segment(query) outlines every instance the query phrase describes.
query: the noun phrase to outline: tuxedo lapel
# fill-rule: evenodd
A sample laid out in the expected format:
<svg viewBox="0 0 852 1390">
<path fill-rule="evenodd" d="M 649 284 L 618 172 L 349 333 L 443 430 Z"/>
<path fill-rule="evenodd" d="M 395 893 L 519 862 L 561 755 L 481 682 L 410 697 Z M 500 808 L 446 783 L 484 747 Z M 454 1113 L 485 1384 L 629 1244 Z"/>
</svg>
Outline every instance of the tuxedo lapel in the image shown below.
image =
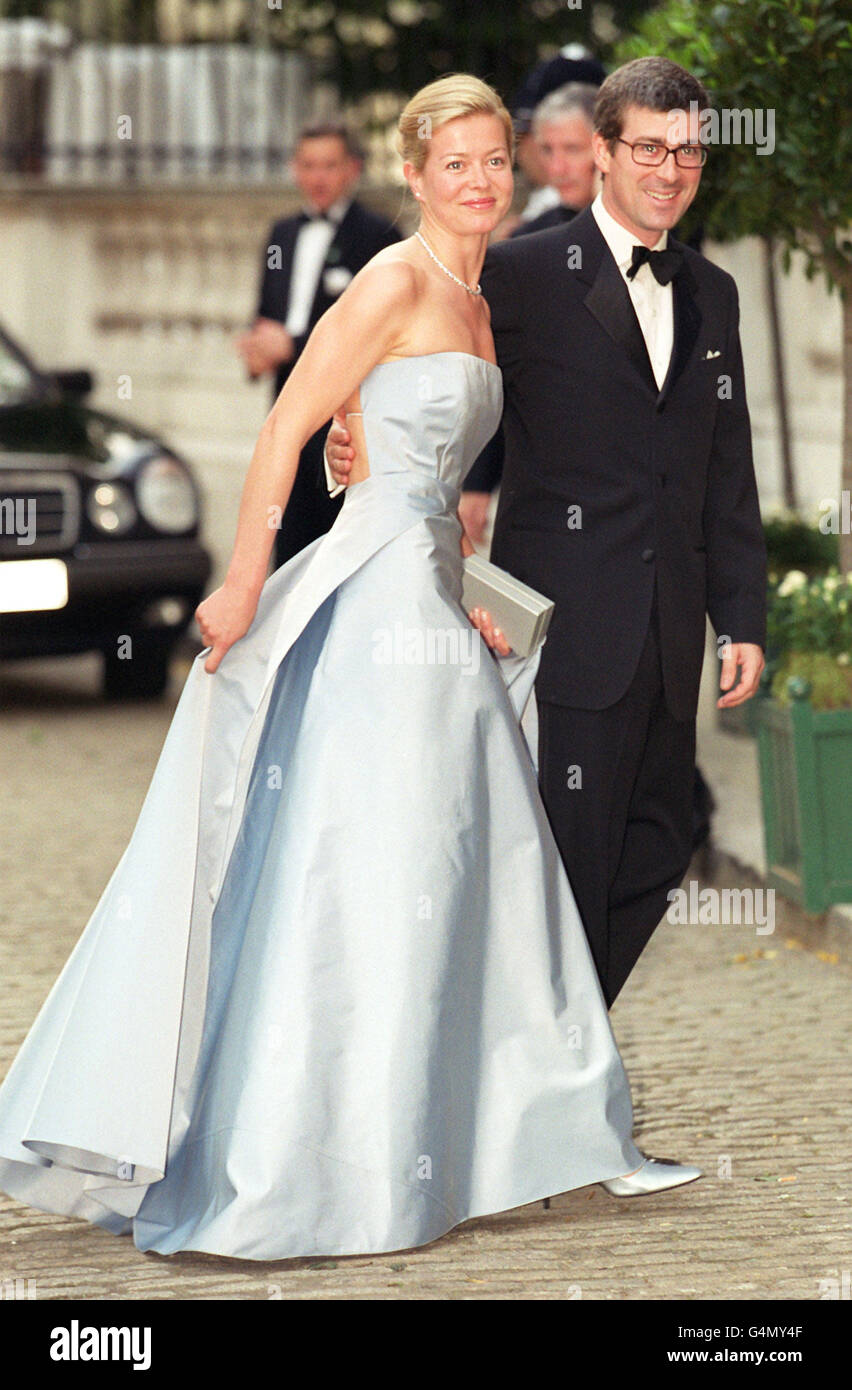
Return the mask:
<svg viewBox="0 0 852 1390">
<path fill-rule="evenodd" d="M 658 389 L 642 331 L 622 275 L 591 212 L 588 207 L 566 227 L 566 235 L 581 248 L 581 268 L 576 272 L 580 280 L 589 287 L 584 297 L 585 306 L 607 333 L 624 351 L 652 394 L 657 397 Z"/>
<path fill-rule="evenodd" d="M 605 330 L 622 348 L 653 394 L 657 394 L 656 382 L 642 331 L 622 275 L 607 248 L 594 282 L 585 297 L 584 303 Z"/>
<path fill-rule="evenodd" d="M 293 263 L 298 226 L 296 217 L 281 220 L 274 228 L 274 237 L 267 251 L 267 258 L 271 249 L 277 249 L 281 264 L 271 269 L 267 263 L 264 273 L 264 295 L 266 315 L 284 322 L 288 312 Z"/>
<path fill-rule="evenodd" d="M 694 298 L 695 282 L 689 269 L 685 264 L 673 283 L 673 348 L 668 371 L 660 393 L 660 401 L 664 400 L 683 371 L 693 349 L 701 327 L 702 317 Z"/>
<path fill-rule="evenodd" d="M 326 290 L 323 282 L 326 269 L 331 265 L 346 265 L 353 255 L 355 238 L 358 224 L 358 204 L 353 200 L 335 231 L 327 251 L 318 279 L 311 311 L 310 321 L 313 325 L 333 300 Z"/>
<path fill-rule="evenodd" d="M 358 226 L 360 209 L 357 202 L 353 200 L 337 228 L 329 249 L 328 256 L 333 258 L 336 254 L 338 263 L 346 264 L 353 252 Z"/>
</svg>

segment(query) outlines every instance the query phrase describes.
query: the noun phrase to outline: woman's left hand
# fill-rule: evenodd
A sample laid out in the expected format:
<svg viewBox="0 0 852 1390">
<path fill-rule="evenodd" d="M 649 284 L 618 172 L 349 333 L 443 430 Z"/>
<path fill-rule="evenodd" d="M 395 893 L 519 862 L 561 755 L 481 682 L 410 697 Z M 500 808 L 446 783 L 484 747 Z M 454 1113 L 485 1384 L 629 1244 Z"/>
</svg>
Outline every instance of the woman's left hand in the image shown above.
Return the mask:
<svg viewBox="0 0 852 1390">
<path fill-rule="evenodd" d="M 226 583 L 205 598 L 197 607 L 194 615 L 201 631 L 203 641 L 213 649 L 204 664 L 204 669 L 211 673 L 215 672 L 222 658 L 233 644 L 247 632 L 255 615 L 259 594 L 231 585 Z"/>
<path fill-rule="evenodd" d="M 481 633 L 488 646 L 498 655 L 506 656 L 510 654 L 512 650 L 499 628 L 494 627 L 491 617 L 487 610 L 479 608 L 474 608 L 469 615 L 470 621 Z"/>
</svg>

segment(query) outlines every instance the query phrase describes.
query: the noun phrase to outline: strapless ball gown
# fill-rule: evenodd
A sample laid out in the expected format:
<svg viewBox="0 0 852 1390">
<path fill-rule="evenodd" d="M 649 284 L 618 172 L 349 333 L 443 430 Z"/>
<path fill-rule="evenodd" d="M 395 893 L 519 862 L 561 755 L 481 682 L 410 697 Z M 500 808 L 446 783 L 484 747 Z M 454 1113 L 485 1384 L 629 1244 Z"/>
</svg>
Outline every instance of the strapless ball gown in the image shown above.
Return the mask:
<svg viewBox="0 0 852 1390">
<path fill-rule="evenodd" d="M 0 1088 L 0 1190 L 33 1207 L 87 1220 L 157 1253 L 193 1250 L 258 1260 L 389 1251 L 425 1244 L 464 1221 L 632 1171 L 643 1161 L 633 1142 L 630 1092 L 580 919 L 539 793 L 532 746 L 522 724 L 540 656 L 495 658 L 461 608 L 459 484 L 501 419 L 502 377 L 494 363 L 450 350 L 378 364 L 362 382 L 361 397 L 370 476 L 350 487 L 333 529 L 267 578 L 251 628 L 210 675 L 201 652 L 191 667 L 130 842 Z"/>
</svg>

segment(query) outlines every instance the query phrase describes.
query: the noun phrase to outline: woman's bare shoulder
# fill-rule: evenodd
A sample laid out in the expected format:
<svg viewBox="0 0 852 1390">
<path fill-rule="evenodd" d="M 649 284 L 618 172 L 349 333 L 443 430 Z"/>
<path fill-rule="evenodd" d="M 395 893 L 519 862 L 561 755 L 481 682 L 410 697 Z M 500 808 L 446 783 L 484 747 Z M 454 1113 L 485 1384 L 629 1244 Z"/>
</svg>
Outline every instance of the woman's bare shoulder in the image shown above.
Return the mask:
<svg viewBox="0 0 852 1390">
<path fill-rule="evenodd" d="M 428 280 L 423 269 L 415 264 L 406 251 L 406 243 L 398 243 L 381 250 L 366 263 L 356 275 L 348 288 L 379 296 L 386 303 L 400 302 L 409 310 L 422 295 Z"/>
</svg>

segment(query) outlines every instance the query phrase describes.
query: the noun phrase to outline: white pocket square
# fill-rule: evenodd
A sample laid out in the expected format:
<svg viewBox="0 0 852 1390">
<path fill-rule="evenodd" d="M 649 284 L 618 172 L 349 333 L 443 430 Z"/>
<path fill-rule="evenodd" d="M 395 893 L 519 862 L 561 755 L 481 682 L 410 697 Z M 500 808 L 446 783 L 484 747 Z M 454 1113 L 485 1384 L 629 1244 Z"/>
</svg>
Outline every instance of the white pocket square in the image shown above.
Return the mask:
<svg viewBox="0 0 852 1390">
<path fill-rule="evenodd" d="M 326 292 L 329 296 L 337 296 L 344 290 L 353 278 L 352 272 L 346 266 L 332 266 L 324 271 L 323 278 L 323 285 Z"/>
<path fill-rule="evenodd" d="M 721 355 L 721 350 L 713 350 L 708 348 L 708 349 L 701 360 L 709 360 L 717 358 Z"/>
</svg>

